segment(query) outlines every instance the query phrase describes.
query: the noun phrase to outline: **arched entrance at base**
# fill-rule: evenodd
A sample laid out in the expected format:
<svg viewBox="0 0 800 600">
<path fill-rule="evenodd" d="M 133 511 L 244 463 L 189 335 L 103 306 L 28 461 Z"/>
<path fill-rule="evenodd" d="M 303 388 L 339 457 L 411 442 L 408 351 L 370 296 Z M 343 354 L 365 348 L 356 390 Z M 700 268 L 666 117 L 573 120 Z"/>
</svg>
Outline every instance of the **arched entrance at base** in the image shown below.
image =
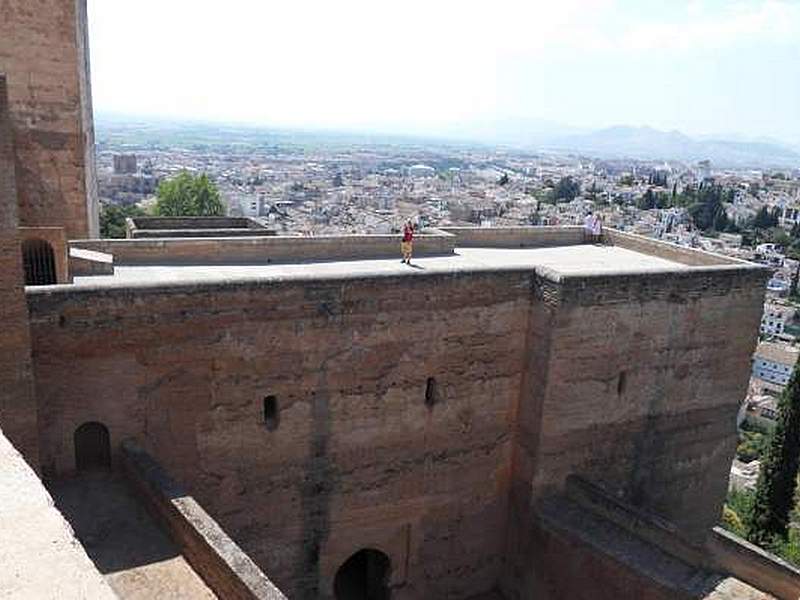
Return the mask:
<svg viewBox="0 0 800 600">
<path fill-rule="evenodd" d="M 101 423 L 95 422 L 87 422 L 78 427 L 74 434 L 75 461 L 77 470 L 82 471 L 90 469 L 109 469 L 111 465 L 110 436 L 107 427 Z"/>
<path fill-rule="evenodd" d="M 379 550 L 371 549 L 362 549 L 351 556 L 338 570 L 334 582 L 334 593 L 336 600 L 390 600 L 389 582 L 391 571 L 391 562 L 388 556 Z"/>
</svg>

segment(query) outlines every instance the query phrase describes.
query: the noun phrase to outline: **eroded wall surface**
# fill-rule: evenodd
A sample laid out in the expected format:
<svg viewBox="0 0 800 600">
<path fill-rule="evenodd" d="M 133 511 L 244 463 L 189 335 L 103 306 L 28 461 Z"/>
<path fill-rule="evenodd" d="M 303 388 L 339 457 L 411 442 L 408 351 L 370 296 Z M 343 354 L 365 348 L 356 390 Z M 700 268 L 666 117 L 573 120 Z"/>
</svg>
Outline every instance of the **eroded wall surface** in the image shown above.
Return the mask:
<svg viewBox="0 0 800 600">
<path fill-rule="evenodd" d="M 550 559 L 538 562 L 545 550 L 539 545 L 535 520 L 536 502 L 563 489 L 565 477 L 575 473 L 597 484 L 617 498 L 675 524 L 676 534 L 697 545 L 718 521 L 727 486 L 728 471 L 735 449 L 735 416 L 746 389 L 761 313 L 765 273 L 759 269 L 721 270 L 716 272 L 652 274 L 646 276 L 565 278 L 558 284 L 540 279 L 536 293 L 542 304 L 534 310 L 528 338 L 542 340 L 534 349 L 520 401 L 514 457 L 514 484 L 511 498 L 512 526 L 509 536 L 509 569 L 503 586 L 510 598 L 526 598 L 534 580 L 545 575 L 535 571 L 550 566 Z"/>
<path fill-rule="evenodd" d="M 334 574 L 350 555 L 363 548 L 377 548 L 392 558 L 392 585 L 406 598 L 465 598 L 495 586 L 504 561 L 513 405 L 518 400 L 531 291 L 531 273 L 514 272 L 250 284 L 145 290 L 38 292 L 30 295 L 37 381 L 42 407 L 43 464 L 48 473 L 69 472 L 73 467 L 72 433 L 83 422 L 97 420 L 108 426 L 114 446 L 127 436 L 137 437 L 178 480 L 182 481 L 241 547 L 290 598 L 329 598 Z M 273 394 L 279 403 L 279 424 L 272 431 L 262 422 L 263 398 Z M 436 378 L 432 408 L 425 403 L 427 378 Z"/>
<path fill-rule="evenodd" d="M 10 122 L 8 110 L 5 79 L 0 75 L 0 425 L 33 467 L 38 469 L 38 437 L 37 410 L 34 394 L 27 306 L 24 294 L 24 281 L 20 241 L 17 228 L 17 213 L 13 147 L 11 143 Z"/>
<path fill-rule="evenodd" d="M 19 195 L 19 223 L 24 226 L 64 226 L 69 238 L 95 237 L 99 230 L 95 174 L 94 137 L 89 71 L 86 13 L 86 0 L 4 0 L 0 5 L 0 73 L 7 73 L 10 109 L 15 151 L 17 184 Z"/>
<path fill-rule="evenodd" d="M 302 281 L 268 281 L 221 285 L 29 292 L 38 397 L 40 401 L 43 469 L 55 474 L 74 468 L 72 434 L 82 422 L 97 420 L 109 426 L 113 445 L 129 435 L 140 440 L 195 496 L 289 597 L 329 597 L 336 569 L 357 550 L 373 547 L 391 556 L 393 585 L 408 598 L 466 598 L 502 582 L 510 597 L 524 598 L 536 574 L 537 533 L 532 524 L 537 500 L 562 490 L 568 474 L 580 474 L 622 500 L 675 523 L 681 536 L 700 538 L 717 521 L 735 444 L 735 415 L 745 388 L 762 302 L 764 272 L 748 268 L 632 276 L 547 279 L 522 270 Z M 279 422 L 265 425 L 263 399 L 277 398 Z M 424 401 L 428 377 L 436 378 L 432 407 Z"/>
<path fill-rule="evenodd" d="M 559 291 L 557 315 L 553 327 L 537 463 L 533 484 L 535 495 L 561 480 L 566 472 L 583 475 L 633 505 L 649 509 L 688 531 L 705 531 L 717 522 L 721 505 L 711 500 L 725 498 L 728 470 L 735 447 L 735 418 L 749 379 L 749 366 L 760 320 L 765 274 L 761 269 L 700 274 L 682 273 L 566 281 Z"/>
</svg>

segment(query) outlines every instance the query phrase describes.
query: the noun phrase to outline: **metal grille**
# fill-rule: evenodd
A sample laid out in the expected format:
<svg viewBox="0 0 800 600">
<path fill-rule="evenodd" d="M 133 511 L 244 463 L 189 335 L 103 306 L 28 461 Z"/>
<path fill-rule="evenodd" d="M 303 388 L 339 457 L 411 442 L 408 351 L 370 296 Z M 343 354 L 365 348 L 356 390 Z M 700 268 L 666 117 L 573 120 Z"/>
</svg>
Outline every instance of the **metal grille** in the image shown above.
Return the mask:
<svg viewBox="0 0 800 600">
<path fill-rule="evenodd" d="M 30 239 L 23 241 L 22 248 L 23 262 L 25 274 L 25 285 L 48 285 L 57 283 L 54 252 L 51 246 L 47 241 L 39 239 Z"/>
</svg>

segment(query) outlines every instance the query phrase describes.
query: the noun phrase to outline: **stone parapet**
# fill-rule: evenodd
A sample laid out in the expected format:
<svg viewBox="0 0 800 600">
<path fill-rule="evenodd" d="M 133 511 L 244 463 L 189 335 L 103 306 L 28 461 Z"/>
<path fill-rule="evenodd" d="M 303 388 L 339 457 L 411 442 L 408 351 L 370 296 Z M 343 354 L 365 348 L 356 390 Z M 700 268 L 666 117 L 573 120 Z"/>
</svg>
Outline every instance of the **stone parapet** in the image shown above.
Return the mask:
<svg viewBox="0 0 800 600">
<path fill-rule="evenodd" d="M 364 235 L 318 236 L 311 237 L 289 236 L 243 237 L 229 238 L 132 239 L 116 240 L 70 240 L 70 247 L 92 250 L 112 254 L 116 265 L 248 264 L 253 263 L 267 263 L 391 258 L 400 256 L 400 237 L 393 235 Z M 455 237 L 435 230 L 415 237 L 414 256 L 430 256 L 453 254 Z"/>
<path fill-rule="evenodd" d="M 73 277 L 104 275 L 113 275 L 114 271 L 114 264 L 112 255 L 100 252 L 72 247 L 69 251 L 69 258 L 70 272 Z"/>
<path fill-rule="evenodd" d="M 247 217 L 128 217 L 126 221 L 126 238 L 167 238 L 220 237 L 275 236 L 276 231 L 263 225 L 257 220 Z"/>
<path fill-rule="evenodd" d="M 551 247 L 581 244 L 585 242 L 582 227 L 568 226 L 532 226 L 528 227 L 441 227 L 440 230 L 456 236 L 456 245 L 463 247 L 523 248 Z"/>
<path fill-rule="evenodd" d="M 287 600 L 284 596 L 192 496 L 167 475 L 153 458 L 131 441 L 125 441 L 122 445 L 122 465 L 126 475 L 154 515 L 170 535 L 184 556 L 219 598 L 227 600 Z"/>
<path fill-rule="evenodd" d="M 710 555 L 719 568 L 783 600 L 795 600 L 800 597 L 800 569 L 774 555 L 719 527 L 714 527 L 707 541 L 707 549 Z"/>
<path fill-rule="evenodd" d="M 656 240 L 642 236 L 612 229 L 606 229 L 603 235 L 604 243 L 616 245 L 647 254 L 653 255 L 687 265 L 694 266 L 723 265 L 747 265 L 745 261 L 697 249 L 683 247 L 672 243 Z"/>
</svg>

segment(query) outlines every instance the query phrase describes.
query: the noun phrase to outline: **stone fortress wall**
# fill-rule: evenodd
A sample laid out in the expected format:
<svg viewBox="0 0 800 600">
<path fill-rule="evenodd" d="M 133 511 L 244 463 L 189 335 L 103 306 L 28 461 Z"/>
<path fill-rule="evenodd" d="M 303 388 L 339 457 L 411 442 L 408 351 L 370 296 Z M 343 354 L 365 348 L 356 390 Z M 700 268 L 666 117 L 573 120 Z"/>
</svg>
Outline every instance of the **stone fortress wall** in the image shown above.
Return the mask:
<svg viewBox="0 0 800 600">
<path fill-rule="evenodd" d="M 561 492 L 567 475 L 582 475 L 618 497 L 672 520 L 687 539 L 702 536 L 717 522 L 735 442 L 735 418 L 760 317 L 764 274 L 761 269 L 725 264 L 663 274 L 558 276 L 531 268 L 405 276 L 358 276 L 321 279 L 162 285 L 115 289 L 52 287 L 27 291 L 40 416 L 41 461 L 46 475 L 73 470 L 72 432 L 85 421 L 100 421 L 110 429 L 113 444 L 133 436 L 186 486 L 288 597 L 329 597 L 336 569 L 359 548 L 379 548 L 392 559 L 394 586 L 409 598 L 465 598 L 478 591 L 502 587 L 509 598 L 523 597 L 538 577 L 532 508 L 539 499 Z M 277 421 L 264 423 L 264 398 L 277 400 Z"/>
<path fill-rule="evenodd" d="M 607 534 L 610 525 L 570 506 L 568 481 L 581 478 L 620 504 L 663 520 L 675 541 L 694 551 L 717 521 L 735 441 L 735 416 L 745 385 L 762 306 L 765 272 L 758 268 L 609 231 L 607 241 L 694 267 L 689 270 L 627 274 L 562 273 L 532 266 L 389 275 L 364 271 L 344 276 L 105 287 L 58 286 L 23 289 L 17 226 L 64 227 L 69 240 L 97 235 L 85 0 L 6 0 L 0 7 L 0 70 L 9 74 L 8 112 L 0 77 L 0 254 L 0 415 L 4 432 L 46 478 L 70 474 L 75 468 L 74 433 L 85 422 L 101 422 L 110 430 L 114 467 L 122 464 L 121 442 L 132 438 L 176 479 L 289 598 L 331 598 L 335 572 L 355 551 L 372 547 L 390 556 L 394 600 L 461 599 L 500 588 L 508 599 L 617 598 L 635 589 L 643 598 L 704 597 L 674 594 L 639 562 L 612 558 L 596 540 L 624 541 L 624 535 L 587 537 L 591 531 Z M 210 256 L 263 260 L 267 246 L 280 259 L 314 260 L 342 251 L 340 258 L 396 256 L 397 239 L 359 237 L 291 242 L 279 239 L 123 241 L 112 247 L 85 240 L 72 247 L 85 272 L 110 272 L 109 253 L 126 265 L 205 261 Z M 457 245 L 511 248 L 580 244 L 580 229 L 451 230 L 419 240 L 433 254 L 451 254 Z M 727 550 L 728 563 L 754 564 L 738 547 Z M 635 536 L 640 547 L 663 560 L 661 547 Z"/>
<path fill-rule="evenodd" d="M 192 493 L 289 597 L 330 597 L 333 575 L 345 559 L 364 546 L 380 549 L 392 558 L 394 585 L 414 584 L 418 598 L 467 597 L 472 591 L 490 589 L 498 579 L 504 553 L 511 448 L 510 409 L 518 394 L 530 287 L 529 274 L 361 279 L 346 281 L 259 282 L 239 285 L 116 290 L 99 293 L 72 291 L 30 292 L 39 397 L 48 414 L 42 435 L 46 473 L 66 473 L 73 468 L 73 431 L 84 421 L 100 421 L 109 427 L 113 445 L 128 436 L 137 438 Z M 277 398 L 279 423 L 271 430 L 262 417 L 265 396 Z M 436 378 L 431 400 L 426 404 L 427 378 Z"/>
</svg>

